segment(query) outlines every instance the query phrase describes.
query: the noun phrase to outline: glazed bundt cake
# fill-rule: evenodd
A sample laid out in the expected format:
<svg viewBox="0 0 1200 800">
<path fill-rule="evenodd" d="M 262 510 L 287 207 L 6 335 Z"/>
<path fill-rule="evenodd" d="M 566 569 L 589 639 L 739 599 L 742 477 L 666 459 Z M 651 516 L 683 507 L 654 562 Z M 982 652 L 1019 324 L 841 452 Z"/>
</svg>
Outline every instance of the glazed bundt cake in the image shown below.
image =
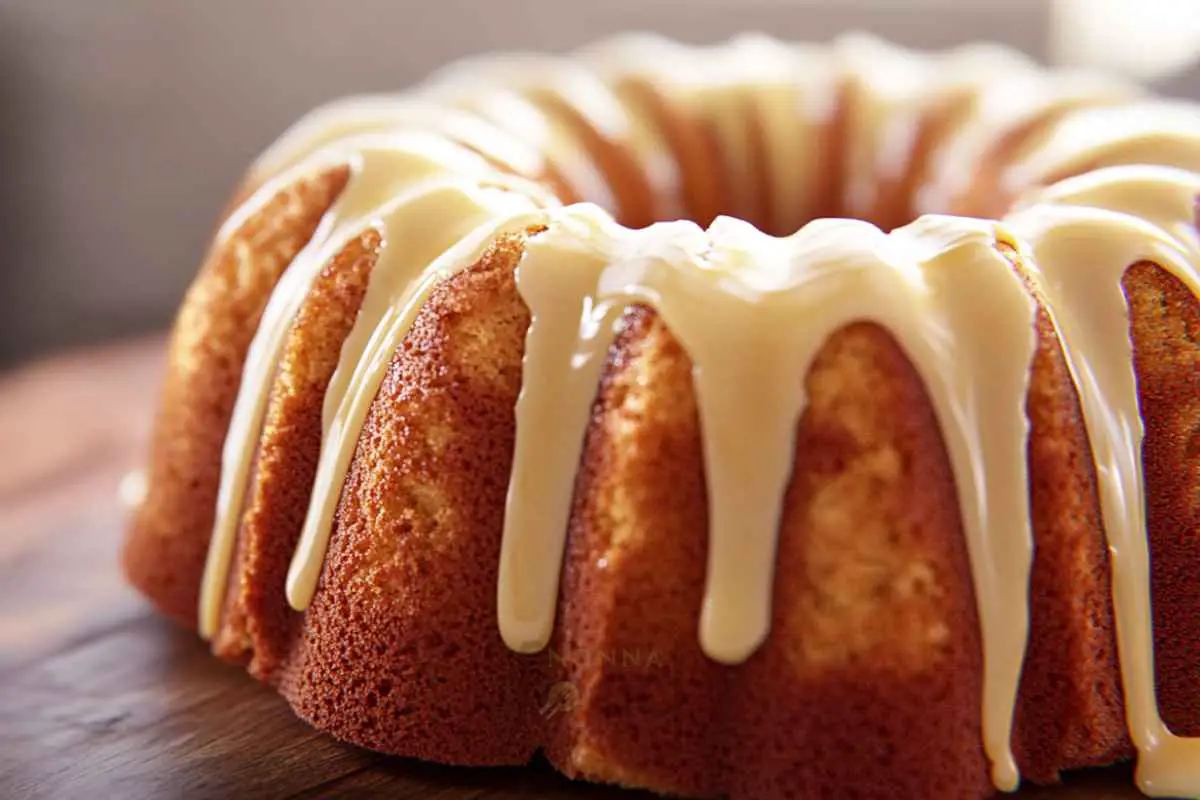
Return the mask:
<svg viewBox="0 0 1200 800">
<path fill-rule="evenodd" d="M 565 58 L 508 56 L 454 66 L 404 96 L 349 99 L 315 111 L 256 162 L 185 300 L 173 333 L 146 483 L 123 557 L 130 580 L 166 613 L 211 640 L 214 651 L 272 685 L 313 726 L 366 748 L 457 765 L 525 764 L 540 750 L 566 775 L 694 797 L 977 797 L 1132 757 L 1145 793 L 1200 797 L 1200 237 L 1200 107 L 1156 100 L 1112 79 L 1045 71 L 1006 49 L 982 45 L 919 55 L 858 35 L 811 47 L 751 36 L 702 50 L 635 35 Z"/>
</svg>

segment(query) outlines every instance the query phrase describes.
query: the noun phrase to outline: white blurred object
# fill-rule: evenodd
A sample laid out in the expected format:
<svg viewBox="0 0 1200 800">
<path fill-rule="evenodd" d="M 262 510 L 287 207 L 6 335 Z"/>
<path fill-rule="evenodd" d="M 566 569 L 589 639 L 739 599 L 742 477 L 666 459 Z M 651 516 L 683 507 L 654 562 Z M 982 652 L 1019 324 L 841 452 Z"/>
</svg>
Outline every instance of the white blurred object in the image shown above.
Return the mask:
<svg viewBox="0 0 1200 800">
<path fill-rule="evenodd" d="M 1052 59 L 1063 66 L 1100 67 L 1146 81 L 1168 78 L 1185 70 L 1200 60 L 1200 0 L 1056 0 L 1053 9 L 1050 46 Z"/>
</svg>

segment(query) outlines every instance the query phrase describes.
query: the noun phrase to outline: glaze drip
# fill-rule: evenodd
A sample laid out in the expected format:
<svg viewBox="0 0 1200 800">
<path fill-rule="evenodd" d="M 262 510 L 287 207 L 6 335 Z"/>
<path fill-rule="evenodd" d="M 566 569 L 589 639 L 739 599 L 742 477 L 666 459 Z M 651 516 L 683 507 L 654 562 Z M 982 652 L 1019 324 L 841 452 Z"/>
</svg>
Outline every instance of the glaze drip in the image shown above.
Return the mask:
<svg viewBox="0 0 1200 800">
<path fill-rule="evenodd" d="M 1044 291 L 1077 387 L 1095 460 L 1105 529 L 1113 566 L 1113 599 L 1129 731 L 1139 754 L 1137 777 L 1141 790 L 1155 796 L 1200 796 L 1200 739 L 1174 736 L 1161 719 L 1156 698 L 1148 546 L 1145 516 L 1145 489 L 1141 461 L 1143 426 L 1140 413 L 1126 301 L 1121 282 L 1127 268 L 1147 260 L 1170 272 L 1200 298 L 1200 253 L 1194 228 L 1195 202 L 1200 193 L 1200 179 L 1194 174 L 1169 169 L 1115 168 L 1090 174 L 1050 190 L 1044 198 L 1016 212 L 1006 221 L 1029 247 L 1034 263 L 1040 266 Z"/>
</svg>

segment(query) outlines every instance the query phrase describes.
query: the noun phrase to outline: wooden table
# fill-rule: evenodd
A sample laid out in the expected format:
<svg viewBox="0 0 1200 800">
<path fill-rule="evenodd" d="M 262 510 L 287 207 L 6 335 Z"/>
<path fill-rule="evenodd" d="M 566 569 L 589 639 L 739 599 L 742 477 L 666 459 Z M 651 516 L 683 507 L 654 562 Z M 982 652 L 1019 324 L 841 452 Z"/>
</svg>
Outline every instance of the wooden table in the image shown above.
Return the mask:
<svg viewBox="0 0 1200 800">
<path fill-rule="evenodd" d="M 384 757 L 337 743 L 297 720 L 282 700 L 238 670 L 216 661 L 196 638 L 159 619 L 122 581 L 115 561 L 124 519 L 116 494 L 119 481 L 143 453 L 159 369 L 161 342 L 155 339 L 73 353 L 32 365 L 0 377 L 0 798 L 285 798 L 385 796 L 393 798 L 606 798 L 626 800 L 647 795 L 568 782 L 543 765 L 520 769 L 455 769 Z M 1127 768 L 1079 775 L 1066 788 L 1022 791 L 1021 800 L 1078 800 L 1082 798 L 1136 798 Z"/>
</svg>

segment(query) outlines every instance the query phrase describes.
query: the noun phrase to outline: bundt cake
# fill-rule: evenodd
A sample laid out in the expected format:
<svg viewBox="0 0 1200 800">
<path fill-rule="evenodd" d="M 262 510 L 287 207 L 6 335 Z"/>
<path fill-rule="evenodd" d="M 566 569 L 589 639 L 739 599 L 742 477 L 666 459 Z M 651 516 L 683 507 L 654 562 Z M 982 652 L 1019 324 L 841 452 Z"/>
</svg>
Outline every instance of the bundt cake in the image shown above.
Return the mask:
<svg viewBox="0 0 1200 800">
<path fill-rule="evenodd" d="M 1114 79 L 1047 71 L 1002 48 L 978 45 L 919 55 L 861 35 L 800 47 L 753 35 L 705 49 L 632 35 L 565 57 L 505 56 L 453 66 L 404 96 L 346 99 L 310 114 L 259 158 L 239 192 L 176 321 L 145 485 L 123 556 L 128 578 L 164 612 L 211 640 L 214 652 L 275 687 L 307 722 L 345 741 L 387 753 L 464 765 L 524 764 L 540 751 L 565 775 L 692 797 L 977 797 L 1132 757 L 1143 792 L 1200 797 L 1200 236 L 1200 107 L 1156 100 Z"/>
</svg>

